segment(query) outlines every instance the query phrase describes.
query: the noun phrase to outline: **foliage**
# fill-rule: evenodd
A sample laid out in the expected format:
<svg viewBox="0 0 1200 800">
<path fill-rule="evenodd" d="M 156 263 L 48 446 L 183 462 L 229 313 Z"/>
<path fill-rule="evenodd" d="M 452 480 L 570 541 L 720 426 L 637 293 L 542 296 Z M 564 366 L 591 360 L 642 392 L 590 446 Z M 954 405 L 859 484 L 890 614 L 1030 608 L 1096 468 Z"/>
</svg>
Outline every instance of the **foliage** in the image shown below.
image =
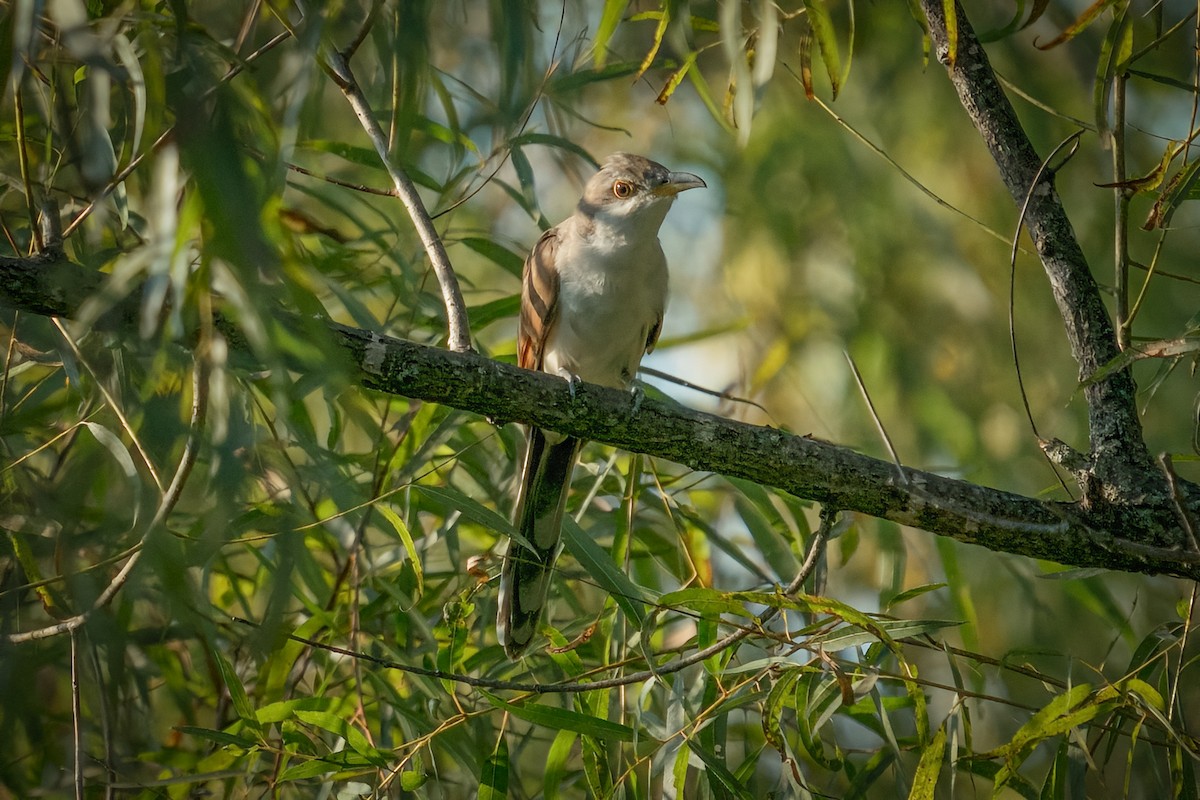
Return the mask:
<svg viewBox="0 0 1200 800">
<path fill-rule="evenodd" d="M 109 277 L 77 321 L 2 311 L 5 358 L 0 380 L 0 740 L 0 796 L 352 796 L 489 797 L 1196 796 L 1194 593 L 1167 579 L 1061 571 L 862 519 L 844 519 L 804 592 L 785 593 L 818 537 L 818 512 L 790 495 L 591 447 L 577 474 L 545 649 L 510 664 L 495 642 L 495 582 L 521 432 L 461 412 L 364 390 L 327 335 L 324 319 L 434 343 L 444 336 L 443 301 L 419 238 L 329 68 L 331 52 L 347 52 L 396 163 L 419 186 L 463 285 L 477 348 L 511 361 L 521 255 L 539 231 L 568 212 L 576 178 L 609 150 L 635 149 L 713 177 L 707 199 L 681 199 L 663 234 L 677 284 L 658 366 L 760 401 L 774 424 L 881 451 L 839 350 L 849 349 L 904 460 L 1021 492 L 1063 494 L 1021 415 L 1006 326 L 1014 210 L 929 55 L 920 13 L 902 5 L 836 2 L 334 3 L 320 13 L 278 3 L 58 2 L 6 4 L 1 219 L 11 256 L 55 246 L 57 218 L 67 256 Z M 969 8 L 1043 153 L 1080 127 L 1088 131 L 1058 180 L 1093 264 L 1115 261 L 1112 301 L 1138 374 L 1151 446 L 1190 467 L 1193 387 L 1184 372 L 1195 354 L 1194 210 L 1195 11 L 1175 18 L 1169 4 L 1097 1 L 1081 15 L 1047 2 Z M 1085 438 L 1076 375 L 1034 257 L 1017 258 L 1013 306 L 1024 388 L 1040 430 L 1070 441 Z M 96 325 L 106 309 L 132 295 L 140 306 L 136 333 Z M 748 635 L 684 670 L 678 661 L 733 631 Z"/>
</svg>

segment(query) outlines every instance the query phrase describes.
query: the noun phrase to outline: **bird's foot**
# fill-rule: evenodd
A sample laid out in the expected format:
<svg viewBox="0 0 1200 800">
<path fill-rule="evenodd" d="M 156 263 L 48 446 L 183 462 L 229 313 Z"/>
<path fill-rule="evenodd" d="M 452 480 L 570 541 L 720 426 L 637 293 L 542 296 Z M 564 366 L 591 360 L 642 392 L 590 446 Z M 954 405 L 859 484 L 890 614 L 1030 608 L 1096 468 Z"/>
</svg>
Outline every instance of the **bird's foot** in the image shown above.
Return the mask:
<svg viewBox="0 0 1200 800">
<path fill-rule="evenodd" d="M 633 405 L 632 410 L 633 414 L 637 414 L 640 410 L 643 401 L 645 397 L 645 391 L 639 382 L 633 382 L 629 388 L 629 392 L 633 400 Z"/>
<path fill-rule="evenodd" d="M 558 369 L 558 375 L 568 381 L 569 396 L 572 402 L 575 400 L 577 388 L 583 381 L 579 376 L 564 368 Z"/>
</svg>

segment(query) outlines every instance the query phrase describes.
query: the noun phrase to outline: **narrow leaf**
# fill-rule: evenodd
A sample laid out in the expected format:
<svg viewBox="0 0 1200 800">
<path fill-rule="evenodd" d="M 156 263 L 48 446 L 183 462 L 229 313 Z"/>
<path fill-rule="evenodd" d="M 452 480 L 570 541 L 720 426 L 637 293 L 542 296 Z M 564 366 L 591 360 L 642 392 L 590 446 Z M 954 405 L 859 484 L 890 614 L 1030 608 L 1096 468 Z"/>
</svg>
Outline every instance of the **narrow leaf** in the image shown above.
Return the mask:
<svg viewBox="0 0 1200 800">
<path fill-rule="evenodd" d="M 604 68 L 607 57 L 607 45 L 625 13 L 629 0 L 606 0 L 593 40 L 594 63 L 597 68 Z"/>
<path fill-rule="evenodd" d="M 1048 50 L 1073 38 L 1089 26 L 1104 10 L 1118 2 L 1124 2 L 1124 0 L 1096 0 L 1086 9 L 1065 29 L 1054 39 L 1044 44 L 1034 40 L 1034 46 L 1043 50 Z M 953 3 L 953 0 L 947 1 Z"/>
<path fill-rule="evenodd" d="M 909 796 L 909 800 L 934 800 L 937 783 L 943 763 L 943 759 L 947 736 L 945 726 L 940 726 L 932 739 L 923 750 L 914 776 L 911 790 Z"/>
<path fill-rule="evenodd" d="M 495 707 L 537 726 L 559 731 L 570 731 L 597 739 L 609 741 L 634 742 L 635 730 L 625 725 L 567 709 L 535 703 L 512 703 L 485 692 L 484 696 Z M 638 738 L 645 742 L 649 737 L 643 732 Z"/>
<path fill-rule="evenodd" d="M 825 0 L 805 0 L 804 4 L 808 15 L 808 19 L 828 77 L 831 83 L 832 95 L 836 100 L 841 84 L 841 62 L 837 38 Z"/>
<path fill-rule="evenodd" d="M 241 681 L 232 665 L 220 651 L 214 649 L 209 652 L 216 663 L 223 682 L 226 686 L 234 709 L 241 719 L 256 729 L 259 725 L 254 709 L 251 704 Z"/>
<path fill-rule="evenodd" d="M 504 800 L 508 795 L 509 770 L 510 766 L 506 738 L 502 735 L 498 740 L 495 748 L 485 761 L 480 774 L 480 786 L 477 796 L 478 800 Z"/>
<path fill-rule="evenodd" d="M 411 535 L 407 527 L 401 518 L 388 504 L 380 502 L 375 504 L 375 509 L 389 524 L 400 539 L 413 569 L 417 585 L 417 595 L 423 594 L 424 589 L 424 575 L 421 562 Z"/>
<path fill-rule="evenodd" d="M 562 529 L 564 546 L 599 586 L 610 593 L 616 603 L 638 628 L 643 624 L 645 613 L 642 603 L 654 603 L 654 598 L 648 596 L 645 590 L 632 582 L 625 573 L 614 565 L 610 556 L 585 533 L 573 519 L 565 517 Z"/>
</svg>

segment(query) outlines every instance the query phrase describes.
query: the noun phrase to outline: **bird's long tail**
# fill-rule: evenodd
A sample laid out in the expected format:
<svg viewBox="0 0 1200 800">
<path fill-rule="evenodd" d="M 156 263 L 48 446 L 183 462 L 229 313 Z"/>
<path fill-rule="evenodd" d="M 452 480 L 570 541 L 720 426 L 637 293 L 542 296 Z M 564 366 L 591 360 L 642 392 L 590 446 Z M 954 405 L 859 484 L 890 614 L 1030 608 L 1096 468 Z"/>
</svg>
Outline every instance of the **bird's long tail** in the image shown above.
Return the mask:
<svg viewBox="0 0 1200 800">
<path fill-rule="evenodd" d="M 514 516 L 514 527 L 533 549 L 515 539 L 509 541 L 502 568 L 498 597 L 498 637 L 510 659 L 517 659 L 528 646 L 536 632 L 548 592 L 561 533 L 561 523 L 573 467 L 581 444 L 580 440 L 570 437 L 552 443 L 541 429 L 531 429 L 523 466 Z"/>
</svg>

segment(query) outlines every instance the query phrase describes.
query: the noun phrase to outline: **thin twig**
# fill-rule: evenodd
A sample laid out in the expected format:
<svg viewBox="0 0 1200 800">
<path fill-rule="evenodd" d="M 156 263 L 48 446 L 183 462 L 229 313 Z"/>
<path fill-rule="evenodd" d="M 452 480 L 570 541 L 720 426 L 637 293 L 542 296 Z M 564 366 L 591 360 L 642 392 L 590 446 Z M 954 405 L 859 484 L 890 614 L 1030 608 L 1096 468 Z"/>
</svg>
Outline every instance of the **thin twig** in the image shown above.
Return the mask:
<svg viewBox="0 0 1200 800">
<path fill-rule="evenodd" d="M 432 265 L 440 286 L 447 316 L 447 345 L 450 350 L 460 352 L 471 350 L 469 326 L 465 302 L 456 276 L 442 241 L 415 186 L 404 170 L 391 158 L 386 137 L 355 77 L 346 58 L 342 53 L 331 50 L 320 54 L 321 66 L 343 93 L 372 143 L 416 229 Z"/>
<path fill-rule="evenodd" d="M 392 189 L 381 189 L 358 183 L 354 183 L 318 173 L 298 165 L 290 163 L 285 167 L 292 171 L 338 186 L 359 192 L 390 197 L 396 196 L 396 191 Z"/>
<path fill-rule="evenodd" d="M 347 45 L 341 51 L 347 59 L 352 58 L 353 56 L 369 34 L 381 7 L 381 0 L 373 0 L 370 9 L 364 18 L 355 35 Z"/>
<path fill-rule="evenodd" d="M 682 387 L 719 399 L 739 404 L 750 405 L 766 414 L 769 418 L 774 419 L 769 411 L 761 404 L 748 398 L 741 397 L 725 391 L 720 391 L 704 387 L 660 370 L 642 365 L 637 369 L 640 373 L 676 384 Z"/>
<path fill-rule="evenodd" d="M 1115 297 L 1114 322 L 1118 348 L 1123 351 L 1129 346 L 1132 319 L 1129 310 L 1129 246 L 1128 227 L 1131 192 L 1124 184 L 1126 180 L 1126 97 L 1127 75 L 1119 71 L 1113 79 L 1113 126 L 1111 132 L 1112 159 L 1113 163 L 1114 223 L 1114 279 Z"/>
<path fill-rule="evenodd" d="M 1161 453 L 1158 459 L 1161 468 L 1166 478 L 1170 491 L 1170 495 L 1180 527 L 1185 533 L 1194 553 L 1200 554 L 1200 540 L 1198 540 L 1195 522 L 1192 514 L 1188 508 L 1186 499 L 1181 491 L 1171 457 L 1166 453 Z"/>
<path fill-rule="evenodd" d="M 905 473 L 903 465 L 883 424 L 875 408 L 872 400 L 855 362 L 849 352 L 844 350 L 844 354 L 861 395 L 862 396 L 879 434 L 897 471 L 897 475 L 901 485 L 907 485 L 909 481 Z"/>
<path fill-rule="evenodd" d="M 1010 255 L 1010 278 L 1008 312 L 1009 337 L 1013 363 L 1019 392 L 1031 430 L 1036 440 L 1041 441 L 1024 383 L 1016 337 L 1015 318 L 1015 297 L 1016 261 L 1022 227 L 1025 223 L 1025 217 L 1036 188 L 1040 185 L 1043 177 L 1059 153 L 1068 146 L 1072 148 L 1060 164 L 1054 166 L 1055 171 L 1059 168 L 1077 152 L 1080 138 L 1085 131 L 1079 130 L 1063 140 L 1041 163 L 1021 205 L 1011 242 Z M 1039 448 L 1059 483 L 1069 497 L 1074 499 L 1074 495 L 1043 448 Z"/>
<path fill-rule="evenodd" d="M 1171 690 L 1166 713 L 1168 722 L 1172 722 L 1177 704 L 1178 693 L 1183 671 L 1188 663 L 1186 655 L 1186 647 L 1193 621 L 1197 597 L 1198 585 L 1193 581 L 1187 609 L 1183 622 L 1183 628 L 1180 639 L 1180 650 L 1178 667 L 1171 683 Z"/>
<path fill-rule="evenodd" d="M 72 629 L 70 637 L 71 687 L 71 696 L 73 731 L 74 769 L 74 792 L 76 800 L 84 800 L 83 757 L 83 751 L 79 670 L 78 636 L 76 631 Z"/>
</svg>

